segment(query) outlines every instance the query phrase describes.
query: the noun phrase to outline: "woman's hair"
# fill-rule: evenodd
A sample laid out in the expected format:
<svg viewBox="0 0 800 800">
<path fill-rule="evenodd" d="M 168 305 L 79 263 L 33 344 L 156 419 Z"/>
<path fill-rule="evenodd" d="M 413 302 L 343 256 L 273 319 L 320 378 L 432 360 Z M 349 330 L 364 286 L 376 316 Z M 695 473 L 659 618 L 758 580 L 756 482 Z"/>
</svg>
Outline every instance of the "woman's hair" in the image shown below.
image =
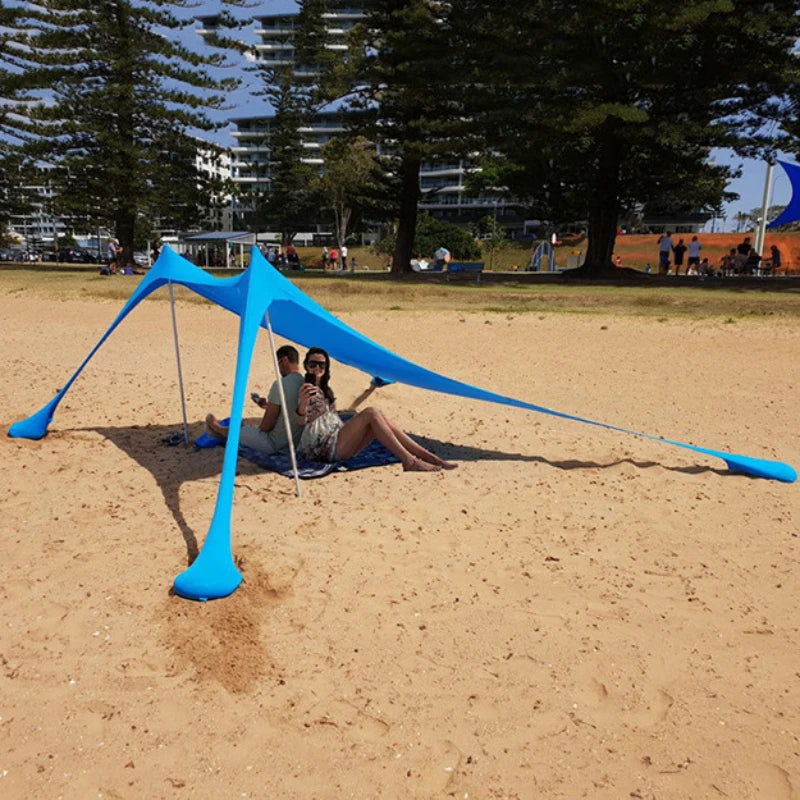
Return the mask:
<svg viewBox="0 0 800 800">
<path fill-rule="evenodd" d="M 325 369 L 323 374 L 319 381 L 319 386 L 329 403 L 335 403 L 335 396 L 332 390 L 329 386 L 330 370 L 330 359 L 328 354 L 324 349 L 317 347 L 312 347 L 307 352 L 304 361 L 304 368 L 308 371 L 307 362 L 312 355 L 319 354 L 325 357 Z"/>
</svg>

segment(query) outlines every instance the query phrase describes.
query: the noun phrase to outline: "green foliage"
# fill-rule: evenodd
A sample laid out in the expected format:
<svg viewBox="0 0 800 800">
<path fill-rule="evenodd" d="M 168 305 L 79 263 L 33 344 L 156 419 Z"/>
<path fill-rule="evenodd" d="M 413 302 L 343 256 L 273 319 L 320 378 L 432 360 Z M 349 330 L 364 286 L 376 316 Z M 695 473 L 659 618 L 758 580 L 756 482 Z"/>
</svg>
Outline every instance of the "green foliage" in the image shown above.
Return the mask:
<svg viewBox="0 0 800 800">
<path fill-rule="evenodd" d="M 347 241 L 348 232 L 356 227 L 365 212 L 375 211 L 372 197 L 381 179 L 373 145 L 364 137 L 358 136 L 353 138 L 341 136 L 333 138 L 322 147 L 325 169 L 318 182 L 323 204 L 333 210 L 336 241 L 340 246 Z"/>
<path fill-rule="evenodd" d="M 277 74 L 273 72 L 265 73 L 279 83 L 267 85 L 263 91 L 276 110 L 266 142 L 270 153 L 269 168 L 269 191 L 261 197 L 255 198 L 257 206 L 256 222 L 262 226 L 276 228 L 281 232 L 283 244 L 289 244 L 297 232 L 315 222 L 322 203 L 319 187 L 317 169 L 304 160 L 306 154 L 302 144 L 300 128 L 310 115 L 305 91 L 292 83 L 289 69 Z"/>
<path fill-rule="evenodd" d="M 471 233 L 463 228 L 448 222 L 436 219 L 424 212 L 419 215 L 414 238 L 412 254 L 416 254 L 423 258 L 430 259 L 438 248 L 444 247 L 449 250 L 453 259 L 467 261 L 481 259 L 481 250 Z M 396 246 L 396 233 L 390 233 L 378 242 L 374 247 L 375 251 L 381 254 L 394 254 Z"/>
<path fill-rule="evenodd" d="M 487 216 L 482 219 L 478 227 L 479 236 L 482 238 L 482 252 L 485 258 L 488 258 L 488 266 L 491 270 L 494 266 L 496 258 L 506 250 L 510 249 L 513 246 L 508 237 L 508 231 L 498 223 L 494 216 Z"/>
</svg>

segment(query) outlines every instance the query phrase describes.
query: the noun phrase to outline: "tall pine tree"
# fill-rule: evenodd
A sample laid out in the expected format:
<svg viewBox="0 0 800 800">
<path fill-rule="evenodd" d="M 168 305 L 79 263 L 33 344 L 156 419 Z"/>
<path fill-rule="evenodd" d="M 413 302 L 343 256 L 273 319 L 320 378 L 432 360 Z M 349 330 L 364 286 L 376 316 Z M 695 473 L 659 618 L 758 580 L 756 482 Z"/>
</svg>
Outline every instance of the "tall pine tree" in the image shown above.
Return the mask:
<svg viewBox="0 0 800 800">
<path fill-rule="evenodd" d="M 206 178 L 196 169 L 187 176 L 185 152 L 196 148 L 190 135 L 218 128 L 207 112 L 224 107 L 225 94 L 237 84 L 233 78 L 217 79 L 212 71 L 224 61 L 220 55 L 202 55 L 179 43 L 179 32 L 193 24 L 191 0 L 136 2 L 101 0 L 89 4 L 75 0 L 51 0 L 27 4 L 15 37 L 24 61 L 21 65 L 28 97 L 40 96 L 40 101 L 26 107 L 24 119 L 17 125 L 27 139 L 25 153 L 52 165 L 57 192 L 54 204 L 60 213 L 110 227 L 120 240 L 126 260 L 131 261 L 137 217 L 155 214 L 164 209 L 164 198 L 183 194 L 196 202 L 198 188 Z"/>
<path fill-rule="evenodd" d="M 553 220 L 588 219 L 589 240 L 585 271 L 594 275 L 610 267 L 619 215 L 637 205 L 666 208 L 717 206 L 730 173 L 725 167 L 713 167 L 707 158 L 712 147 L 731 147 L 745 155 L 756 155 L 775 145 L 764 125 L 780 115 L 786 123 L 795 113 L 782 100 L 796 94 L 794 46 L 800 32 L 797 0 L 758 2 L 730 0 L 567 0 L 520 3 L 510 0 L 463 0 L 455 23 L 459 26 L 454 65 L 468 87 L 470 114 L 481 120 L 488 147 L 504 155 L 503 181 L 519 196 L 528 197 L 535 212 Z"/>
<path fill-rule="evenodd" d="M 419 180 L 420 166 L 428 159 L 465 155 L 473 149 L 475 141 L 474 121 L 464 112 L 463 95 L 453 91 L 461 80 L 451 67 L 451 49 L 453 17 L 460 13 L 457 5 L 433 0 L 375 0 L 368 4 L 365 22 L 354 30 L 352 41 L 352 90 L 347 99 L 348 107 L 359 112 L 355 128 L 378 146 L 385 174 L 385 197 L 392 199 L 398 223 L 391 272 L 398 274 L 410 271 L 421 191 Z"/>
</svg>

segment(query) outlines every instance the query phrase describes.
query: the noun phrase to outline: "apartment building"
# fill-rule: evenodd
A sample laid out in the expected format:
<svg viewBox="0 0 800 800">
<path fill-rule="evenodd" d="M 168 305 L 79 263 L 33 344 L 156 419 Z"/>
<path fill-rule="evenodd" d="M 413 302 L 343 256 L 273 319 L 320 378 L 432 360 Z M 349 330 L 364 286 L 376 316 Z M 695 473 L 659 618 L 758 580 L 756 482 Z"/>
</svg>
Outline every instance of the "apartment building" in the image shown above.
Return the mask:
<svg viewBox="0 0 800 800">
<path fill-rule="evenodd" d="M 51 249 L 58 238 L 64 235 L 66 227 L 64 221 L 53 213 L 52 207 L 54 190 L 50 176 L 50 169 L 46 166 L 26 169 L 24 182 L 17 190 L 28 206 L 26 210 L 12 215 L 10 222 L 10 230 L 27 252 L 36 252 L 47 249 Z"/>
<path fill-rule="evenodd" d="M 470 194 L 467 189 L 467 177 L 475 167 L 470 159 L 444 159 L 424 163 L 420 170 L 420 185 L 422 197 L 419 207 L 435 217 L 464 225 L 491 215 L 510 231 L 521 231 L 524 220 L 513 202 L 498 196 Z M 235 126 L 231 177 L 241 188 L 233 202 L 238 226 L 246 221 L 253 207 L 247 197 L 249 193 L 268 193 L 270 188 L 270 141 L 274 118 L 268 114 L 231 120 Z M 319 71 L 314 64 L 296 64 L 293 39 L 297 28 L 297 14 L 258 15 L 254 31 L 253 60 L 264 67 L 279 67 L 293 64 L 295 77 L 312 79 Z M 345 54 L 347 48 L 347 37 L 353 26 L 363 19 L 368 2 L 341 1 L 329 3 L 329 11 L 322 16 L 327 36 L 326 48 Z M 322 170 L 324 166 L 322 147 L 331 137 L 345 133 L 345 114 L 334 111 L 319 114 L 300 131 L 306 161 Z M 218 18 L 214 16 L 198 17 L 200 25 L 196 32 L 204 38 L 218 30 Z"/>
</svg>

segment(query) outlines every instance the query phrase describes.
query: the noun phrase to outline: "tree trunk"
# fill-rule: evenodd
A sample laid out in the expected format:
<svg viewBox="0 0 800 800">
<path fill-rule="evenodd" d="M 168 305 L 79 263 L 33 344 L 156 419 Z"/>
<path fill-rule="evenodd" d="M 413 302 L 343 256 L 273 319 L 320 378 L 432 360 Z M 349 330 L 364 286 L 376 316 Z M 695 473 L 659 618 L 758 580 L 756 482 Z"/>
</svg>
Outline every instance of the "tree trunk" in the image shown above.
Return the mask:
<svg viewBox="0 0 800 800">
<path fill-rule="evenodd" d="M 413 254 L 413 246 L 416 230 L 418 203 L 420 195 L 419 180 L 420 158 L 404 156 L 400 169 L 401 183 L 400 200 L 397 235 L 391 270 L 393 275 L 400 275 L 411 271 L 410 261 Z"/>
<path fill-rule="evenodd" d="M 585 277 L 596 277 L 614 270 L 613 255 L 618 224 L 620 181 L 620 173 L 623 156 L 623 144 L 617 132 L 618 122 L 612 118 L 606 121 L 598 139 L 598 163 L 595 188 L 589 202 L 589 227 L 586 259 L 580 271 Z"/>
<path fill-rule="evenodd" d="M 118 266 L 134 266 L 134 261 L 133 257 L 134 245 L 135 221 L 136 217 L 135 213 L 126 209 L 121 209 L 115 215 L 115 234 L 119 241 L 122 248 L 122 254 L 118 259 Z"/>
</svg>

